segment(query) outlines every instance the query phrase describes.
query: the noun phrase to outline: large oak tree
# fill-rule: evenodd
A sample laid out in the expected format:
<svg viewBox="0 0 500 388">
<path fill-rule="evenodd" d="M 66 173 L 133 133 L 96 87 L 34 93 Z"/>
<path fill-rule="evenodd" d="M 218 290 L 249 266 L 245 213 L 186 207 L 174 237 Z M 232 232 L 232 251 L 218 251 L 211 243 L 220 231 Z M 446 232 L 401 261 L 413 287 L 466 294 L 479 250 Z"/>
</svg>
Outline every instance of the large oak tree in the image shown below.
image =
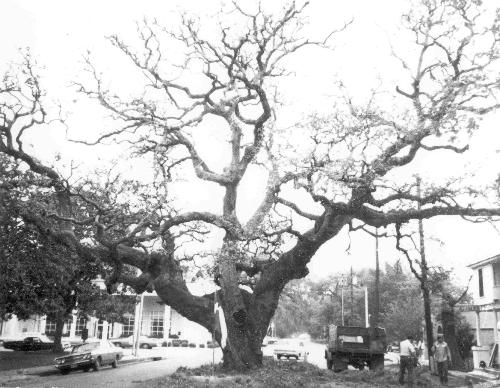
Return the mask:
<svg viewBox="0 0 500 388">
<path fill-rule="evenodd" d="M 488 217 L 500 215 L 500 208 L 475 201 L 478 193 L 468 188 L 427 186 L 417 196 L 414 179 L 396 178 L 395 171 L 408 167 L 419 154 L 466 152 L 470 137 L 479 127 L 479 118 L 497 109 L 499 78 L 498 70 L 500 20 L 483 20 L 479 1 L 424 0 L 402 19 L 415 40 L 405 56 L 397 56 L 409 79 L 392 87 L 396 109 L 384 111 L 376 93 L 369 104 L 357 105 L 349 98 L 332 106 L 330 115 L 315 114 L 291 128 L 277 127 L 282 105 L 277 92 L 280 78 L 292 71 L 290 59 L 307 49 L 327 47 L 338 34 L 312 40 L 303 36 L 305 5 L 290 4 L 278 14 L 268 14 L 262 6 L 253 9 L 233 4 L 229 20 L 218 25 L 218 34 L 207 33 L 195 19 L 184 16 L 174 29 L 152 21 L 138 25 L 139 44 L 134 46 L 113 35 L 109 41 L 128 62 L 127 68 L 136 71 L 128 78 L 139 93 L 134 96 L 109 89 L 107 79 L 88 58 L 86 67 L 92 79 L 77 83 L 78 90 L 98 102 L 114 120 L 114 128 L 96 139 L 81 140 L 90 147 L 112 141 L 132 147 L 130 157 L 143 165 L 149 163 L 154 172 L 146 184 L 100 176 L 64 176 L 50 163 L 43 163 L 23 147 L 30 130 L 47 122 L 40 82 L 29 59 L 17 78 L 7 74 L 0 89 L 0 152 L 19 161 L 39 178 L 37 191 L 52 199 L 53 206 L 27 206 L 23 198 L 17 205 L 24 222 L 32 224 L 53 241 L 64 246 L 83 260 L 101 259 L 114 269 L 107 283 L 126 283 L 139 292 L 153 288 L 162 300 L 185 317 L 213 331 L 213 294 L 195 295 L 187 288 L 186 276 L 192 275 L 190 262 L 200 266 L 198 273 L 213 275 L 226 316 L 228 343 L 223 350 L 225 366 L 242 369 L 262 364 L 261 343 L 278 304 L 280 293 L 289 281 L 307 276 L 307 264 L 323 244 L 337 236 L 344 228 L 383 227 L 438 216 Z M 171 194 L 181 179 L 203 181 L 209 191 L 216 185 L 222 193 L 218 212 L 189 209 Z M 267 179 L 260 203 L 249 218 L 241 219 L 241 190 L 260 186 L 241 184 L 249 178 Z M 184 247 L 187 240 L 198 243 L 219 237 L 222 230 L 223 236 L 215 253 Z M 216 128 L 221 147 L 206 151 L 198 140 L 210 128 Z M 225 154 L 223 169 L 206 161 L 207 152 Z M 85 238 L 76 238 L 74 227 L 85 229 Z M 138 270 L 138 276 L 131 276 L 130 267 Z"/>
</svg>

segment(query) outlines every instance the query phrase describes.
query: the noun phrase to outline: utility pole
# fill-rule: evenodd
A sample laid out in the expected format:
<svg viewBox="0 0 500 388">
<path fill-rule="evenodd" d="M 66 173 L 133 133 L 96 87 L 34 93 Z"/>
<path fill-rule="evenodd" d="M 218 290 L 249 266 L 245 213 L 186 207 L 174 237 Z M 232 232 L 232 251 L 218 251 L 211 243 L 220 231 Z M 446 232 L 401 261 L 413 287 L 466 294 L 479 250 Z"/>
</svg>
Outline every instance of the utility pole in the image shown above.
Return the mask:
<svg viewBox="0 0 500 388">
<path fill-rule="evenodd" d="M 420 286 L 423 294 L 424 308 L 424 315 L 426 331 L 426 343 L 429 362 L 429 368 L 431 368 L 431 350 L 433 343 L 433 327 L 431 313 L 431 308 L 430 293 L 428 281 L 428 269 L 425 252 L 425 238 L 422 218 L 420 218 L 418 222 L 419 230 L 420 250 L 419 248 L 420 258 Z M 417 176 L 417 196 L 421 199 L 421 180 L 419 176 Z M 417 206 L 419 212 L 421 209 L 421 205 L 419 200 Z"/>
<path fill-rule="evenodd" d="M 368 289 L 365 285 L 364 289 L 365 303 L 365 327 L 370 327 L 369 321 L 369 317 L 368 298 Z"/>
<path fill-rule="evenodd" d="M 375 257 L 376 261 L 375 272 L 375 291 L 374 312 L 372 322 L 372 326 L 374 327 L 378 326 L 380 319 L 380 278 L 379 255 L 379 240 L 378 227 L 375 233 Z"/>
<path fill-rule="evenodd" d="M 351 310 L 349 324 L 352 326 L 354 322 L 354 299 L 353 280 L 353 269 L 351 265 L 350 278 L 350 283 L 351 301 Z"/>
<path fill-rule="evenodd" d="M 341 288 L 341 325 L 343 326 L 345 325 L 344 312 L 344 288 Z"/>
</svg>

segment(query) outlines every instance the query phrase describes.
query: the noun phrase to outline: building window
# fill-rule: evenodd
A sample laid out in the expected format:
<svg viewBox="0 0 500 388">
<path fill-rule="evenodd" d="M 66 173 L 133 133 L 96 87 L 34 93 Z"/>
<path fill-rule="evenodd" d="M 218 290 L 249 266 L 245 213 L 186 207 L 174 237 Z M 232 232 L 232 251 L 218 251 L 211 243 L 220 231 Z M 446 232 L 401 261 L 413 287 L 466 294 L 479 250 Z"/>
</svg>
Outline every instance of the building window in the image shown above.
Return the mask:
<svg viewBox="0 0 500 388">
<path fill-rule="evenodd" d="M 47 318 L 46 321 L 45 334 L 49 336 L 54 336 L 56 331 L 56 321 L 55 319 Z M 69 336 L 70 334 L 70 330 L 72 322 L 72 319 L 68 319 L 64 321 L 63 326 L 62 336 Z"/>
<path fill-rule="evenodd" d="M 482 268 L 478 270 L 479 288 L 479 296 L 482 297 L 484 296 L 483 277 L 483 273 Z"/>
<path fill-rule="evenodd" d="M 495 287 L 499 287 L 500 285 L 500 263 L 497 263 L 493 265 L 493 269 L 494 285 Z"/>
<path fill-rule="evenodd" d="M 152 337 L 163 338 L 163 316 L 164 316 L 163 312 L 159 311 L 155 311 L 151 312 L 151 334 L 150 334 Z"/>
<path fill-rule="evenodd" d="M 134 316 L 129 316 L 131 317 L 125 317 L 124 319 L 124 323 L 122 327 L 122 336 L 125 337 L 132 335 L 133 335 L 134 329 L 135 320 Z"/>
<path fill-rule="evenodd" d="M 51 336 L 52 336 L 55 334 L 56 328 L 56 321 L 52 319 L 47 318 L 46 323 L 45 330 L 45 334 Z"/>
<path fill-rule="evenodd" d="M 75 335 L 81 336 L 82 334 L 82 330 L 86 327 L 87 321 L 85 318 L 80 318 L 76 320 Z"/>
</svg>

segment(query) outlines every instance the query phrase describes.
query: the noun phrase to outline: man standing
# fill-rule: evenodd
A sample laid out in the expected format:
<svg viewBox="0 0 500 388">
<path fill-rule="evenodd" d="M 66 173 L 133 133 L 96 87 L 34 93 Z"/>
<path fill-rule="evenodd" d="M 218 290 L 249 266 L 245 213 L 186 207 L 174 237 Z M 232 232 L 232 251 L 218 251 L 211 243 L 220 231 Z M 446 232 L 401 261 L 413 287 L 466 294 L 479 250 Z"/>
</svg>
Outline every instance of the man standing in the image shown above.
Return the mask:
<svg viewBox="0 0 500 388">
<path fill-rule="evenodd" d="M 406 340 L 402 341 L 400 344 L 400 362 L 399 383 L 404 386 L 404 375 L 406 370 L 408 373 L 408 382 L 411 387 L 414 381 L 413 371 L 415 363 L 415 358 L 416 354 L 414 346 L 412 344 L 413 337 L 410 335 L 408 335 Z"/>
<path fill-rule="evenodd" d="M 448 381 L 448 363 L 451 363 L 451 354 L 448 346 L 446 342 L 444 342 L 444 338 L 443 334 L 438 334 L 437 341 L 432 348 L 432 352 L 437 363 L 437 368 L 440 379 L 441 385 L 446 385 Z"/>
</svg>

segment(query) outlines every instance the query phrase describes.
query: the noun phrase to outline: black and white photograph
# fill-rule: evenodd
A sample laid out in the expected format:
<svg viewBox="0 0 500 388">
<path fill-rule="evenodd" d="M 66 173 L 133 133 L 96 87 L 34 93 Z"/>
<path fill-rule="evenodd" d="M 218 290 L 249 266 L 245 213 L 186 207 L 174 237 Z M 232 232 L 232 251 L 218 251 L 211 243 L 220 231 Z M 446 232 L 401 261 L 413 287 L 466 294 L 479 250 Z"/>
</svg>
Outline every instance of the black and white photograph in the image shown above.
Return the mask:
<svg viewBox="0 0 500 388">
<path fill-rule="evenodd" d="M 0 387 L 245 388 L 500 387 L 500 3 L 493 0 L 87 0 L 3 0 L 0 8 Z"/>
</svg>

